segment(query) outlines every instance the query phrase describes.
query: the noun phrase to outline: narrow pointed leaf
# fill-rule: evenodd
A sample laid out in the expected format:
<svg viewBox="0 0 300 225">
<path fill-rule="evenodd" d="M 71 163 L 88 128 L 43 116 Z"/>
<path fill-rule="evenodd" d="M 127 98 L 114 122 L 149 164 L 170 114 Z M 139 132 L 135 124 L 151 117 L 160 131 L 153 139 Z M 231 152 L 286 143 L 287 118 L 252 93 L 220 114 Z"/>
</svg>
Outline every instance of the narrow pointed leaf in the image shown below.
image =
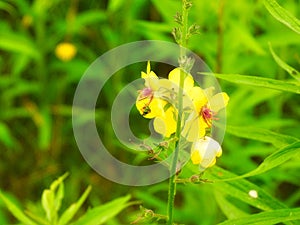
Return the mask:
<svg viewBox="0 0 300 225">
<path fill-rule="evenodd" d="M 0 198 L 2 199 L 10 213 L 22 223 L 28 225 L 39 225 L 33 221 L 27 216 L 23 213 L 23 211 L 8 198 L 0 191 Z"/>
<path fill-rule="evenodd" d="M 229 181 L 231 182 L 225 181 L 238 176 L 233 173 L 223 169 L 217 166 L 214 166 L 205 172 L 204 177 L 205 178 L 213 182 L 212 187 L 216 188 L 216 191 L 223 193 L 227 195 L 231 196 L 259 209 L 264 210 L 283 209 L 288 207 L 282 203 L 282 202 L 274 198 L 261 188 L 254 184 L 244 179 L 235 180 Z M 249 195 L 249 191 L 254 190 L 257 192 L 258 196 L 257 198 L 254 198 Z M 195 173 L 198 173 L 198 168 L 194 167 L 189 168 Z"/>
<path fill-rule="evenodd" d="M 49 221 L 43 216 L 43 217 L 40 216 L 31 212 L 26 210 L 25 212 L 26 214 L 27 215 L 36 222 L 40 225 L 50 225 Z"/>
<path fill-rule="evenodd" d="M 51 189 L 47 189 L 43 192 L 41 200 L 43 208 L 46 213 L 47 219 L 51 222 L 56 221 L 56 220 L 58 216 L 58 211 L 60 207 L 63 193 L 63 184 L 62 186 L 63 181 L 68 175 L 68 173 L 66 173 L 51 183 L 50 188 Z M 57 194 L 56 196 L 56 191 L 59 186 L 59 189 Z"/>
<path fill-rule="evenodd" d="M 238 176 L 224 179 L 223 181 L 230 181 L 239 179 L 253 176 L 261 174 L 274 168 L 282 164 L 296 156 L 300 153 L 300 141 L 296 141 L 298 142 L 293 143 L 282 148 L 278 150 L 266 158 L 264 160 L 257 168 L 245 174 Z"/>
<path fill-rule="evenodd" d="M 283 222 L 291 221 L 296 220 L 300 220 L 300 208 L 294 208 L 292 209 L 281 209 L 265 212 L 258 213 L 253 215 L 236 219 L 228 220 L 217 225 L 231 225 L 233 224 L 236 225 L 251 225 L 253 224 L 258 225 L 262 225 L 277 224 Z"/>
<path fill-rule="evenodd" d="M 300 21 L 288 11 L 282 7 L 274 0 L 265 0 L 264 3 L 264 4 L 266 8 L 273 17 L 291 29 L 299 34 L 300 34 Z"/>
<path fill-rule="evenodd" d="M 280 148 L 289 144 L 291 144 L 297 141 L 299 141 L 300 140 L 294 137 L 270 131 L 265 129 L 254 127 L 244 127 L 228 125 L 226 127 L 226 132 L 239 137 L 250 139 L 272 144 L 276 147 Z"/>
<path fill-rule="evenodd" d="M 77 221 L 71 225 L 100 225 L 106 222 L 115 216 L 129 205 L 128 201 L 129 201 L 130 197 L 128 194 L 127 196 L 119 198 L 100 206 L 92 209 L 88 211 L 88 212 Z"/>
<path fill-rule="evenodd" d="M 233 219 L 243 217 L 248 215 L 249 214 L 243 211 L 233 204 L 228 200 L 226 199 L 226 195 L 223 194 L 223 193 L 215 191 L 215 198 L 219 206 L 222 211 L 226 216 L 229 219 Z"/>
<path fill-rule="evenodd" d="M 201 73 L 199 74 L 215 76 L 220 79 L 226 80 L 226 81 L 238 84 L 252 85 L 251 86 L 267 88 L 283 91 L 295 93 L 300 94 L 300 86 L 298 86 L 293 83 L 291 83 L 287 81 L 277 80 L 263 77 L 234 74 L 220 74 L 205 72 L 206 73 Z"/>
<path fill-rule="evenodd" d="M 88 187 L 80 198 L 77 202 L 72 204 L 69 208 L 67 208 L 60 218 L 58 222 L 58 225 L 65 225 L 69 223 L 77 212 L 84 202 L 88 196 L 91 190 L 91 186 L 88 186 Z"/>
<path fill-rule="evenodd" d="M 278 57 L 274 51 L 273 50 L 270 44 L 269 45 L 270 51 L 274 59 L 279 66 L 287 72 L 294 78 L 298 81 L 300 82 L 300 72 L 295 69 L 294 68 L 290 66 Z"/>
<path fill-rule="evenodd" d="M 55 211 L 54 202 L 54 192 L 48 189 L 47 189 L 43 191 L 42 198 L 41 200 L 43 208 L 46 214 L 47 220 L 50 222 L 54 221 L 55 215 L 56 215 Z"/>
<path fill-rule="evenodd" d="M 300 153 L 300 141 L 298 141 L 294 143 L 280 149 L 269 156 L 254 170 L 242 176 L 243 177 L 248 177 L 260 174 L 272 169 L 282 164 L 296 156 Z"/>
</svg>

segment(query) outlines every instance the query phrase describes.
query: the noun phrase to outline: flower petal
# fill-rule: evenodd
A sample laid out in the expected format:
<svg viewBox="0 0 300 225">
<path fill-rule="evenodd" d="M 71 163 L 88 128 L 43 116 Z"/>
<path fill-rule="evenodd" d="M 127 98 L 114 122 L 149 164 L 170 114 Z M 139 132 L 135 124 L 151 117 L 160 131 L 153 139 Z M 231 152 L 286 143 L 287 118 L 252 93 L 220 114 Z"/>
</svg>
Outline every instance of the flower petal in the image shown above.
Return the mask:
<svg viewBox="0 0 300 225">
<path fill-rule="evenodd" d="M 184 85 L 183 89 L 186 91 L 190 90 L 194 85 L 194 81 L 193 77 L 185 72 L 180 68 L 174 68 L 169 74 L 168 78 L 173 82 L 179 87 L 180 81 L 180 76 L 183 75 L 185 76 Z"/>
<path fill-rule="evenodd" d="M 172 106 L 167 109 L 167 111 L 161 116 L 159 116 L 155 118 L 153 123 L 155 131 L 160 134 L 161 134 L 166 137 L 170 137 L 172 134 L 176 132 L 176 129 L 177 123 L 174 117 L 175 117 L 175 110 Z"/>
<path fill-rule="evenodd" d="M 217 112 L 223 108 L 225 108 L 227 105 L 229 100 L 229 96 L 224 92 L 220 93 L 219 93 L 215 95 L 210 99 L 209 100 L 209 105 L 211 109 L 213 112 Z"/>
<path fill-rule="evenodd" d="M 199 151 L 193 151 L 191 154 L 191 160 L 193 164 L 197 164 L 197 165 L 201 163 L 202 159 L 200 153 L 199 155 Z"/>
<path fill-rule="evenodd" d="M 185 122 L 185 124 L 181 134 L 184 137 L 190 142 L 194 142 L 198 140 L 200 138 L 204 137 L 204 136 L 206 132 L 207 125 L 203 119 L 203 118 L 198 116 L 198 114 L 192 113 L 191 113 L 188 118 Z"/>
<path fill-rule="evenodd" d="M 199 114 L 200 112 L 202 107 L 207 104 L 208 101 L 204 91 L 199 87 L 195 86 L 196 87 L 191 88 L 187 93 L 189 97 L 190 97 L 194 104 L 195 109 Z"/>
<path fill-rule="evenodd" d="M 165 101 L 162 100 L 157 98 L 153 98 L 149 105 L 150 98 L 145 98 L 136 101 L 136 107 L 140 113 L 142 115 L 146 118 L 153 118 L 159 116 L 160 116 L 164 113 L 163 108 Z"/>
<path fill-rule="evenodd" d="M 198 162 L 200 170 L 203 170 L 214 165 L 216 162 L 216 157 L 220 156 L 222 152 L 221 146 L 220 146 L 218 142 L 213 139 L 209 137 L 205 137 L 201 139 L 200 139 L 196 142 L 194 144 L 192 148 L 191 155 L 191 159 L 193 163 Z M 198 157 L 195 152 L 198 152 Z M 198 161 L 195 159 L 201 159 L 200 161 L 198 160 Z"/>
</svg>

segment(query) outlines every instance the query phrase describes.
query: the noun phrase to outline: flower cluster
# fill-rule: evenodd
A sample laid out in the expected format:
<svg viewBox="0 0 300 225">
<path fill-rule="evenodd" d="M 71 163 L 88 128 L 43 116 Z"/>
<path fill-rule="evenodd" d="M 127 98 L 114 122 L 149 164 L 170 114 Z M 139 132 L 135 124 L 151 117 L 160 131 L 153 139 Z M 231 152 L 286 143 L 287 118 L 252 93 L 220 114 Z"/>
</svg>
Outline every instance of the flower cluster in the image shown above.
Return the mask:
<svg viewBox="0 0 300 225">
<path fill-rule="evenodd" d="M 205 136 L 209 128 L 211 128 L 213 120 L 218 120 L 217 113 L 227 105 L 229 98 L 227 94 L 223 92 L 213 95 L 214 88 L 203 89 L 195 85 L 193 77 L 180 68 L 173 69 L 169 74 L 167 79 L 158 77 L 150 68 L 150 63 L 148 61 L 146 73 L 142 71 L 141 76 L 145 81 L 145 87 L 140 91 L 136 101 L 136 106 L 142 116 L 149 119 L 154 119 L 153 124 L 155 131 L 167 138 L 171 137 L 176 131 L 178 116 L 178 96 L 180 77 L 184 76 L 184 83 L 182 89 L 183 112 L 181 116 L 181 136 L 189 142 L 193 142 L 191 153 L 191 159 L 194 164 L 199 164 L 201 170 L 214 165 L 217 157 L 221 156 L 222 150 L 218 142 L 209 137 Z"/>
</svg>

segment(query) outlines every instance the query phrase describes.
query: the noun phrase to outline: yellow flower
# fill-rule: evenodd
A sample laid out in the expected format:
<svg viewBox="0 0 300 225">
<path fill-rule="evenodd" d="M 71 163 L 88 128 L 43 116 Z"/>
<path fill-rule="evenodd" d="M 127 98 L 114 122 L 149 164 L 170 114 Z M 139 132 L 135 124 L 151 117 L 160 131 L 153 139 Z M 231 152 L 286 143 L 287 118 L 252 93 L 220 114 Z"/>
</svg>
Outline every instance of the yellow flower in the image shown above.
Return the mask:
<svg viewBox="0 0 300 225">
<path fill-rule="evenodd" d="M 161 134 L 166 137 L 170 137 L 174 133 L 176 132 L 177 121 L 178 113 L 174 106 L 176 105 L 177 98 L 178 98 L 177 94 L 179 89 L 180 76 L 184 76 L 183 95 L 186 97 L 183 97 L 184 106 L 185 108 L 188 102 L 192 102 L 187 99 L 188 95 L 186 94 L 189 90 L 193 88 L 194 84 L 193 77 L 189 74 L 185 73 L 181 68 L 175 68 L 170 72 L 168 76 L 168 80 L 162 79 L 161 88 L 168 91 L 163 92 L 162 98 L 164 98 L 168 100 L 164 106 L 164 111 L 161 115 L 156 117 L 153 124 L 155 131 Z"/>
<path fill-rule="evenodd" d="M 213 95 L 213 88 L 211 88 L 204 90 L 199 87 L 193 87 L 188 93 L 193 103 L 194 107 L 193 111 L 191 112 L 186 121 L 182 134 L 188 141 L 193 142 L 198 139 L 204 137 L 206 132 L 206 128 L 210 128 L 213 120 L 217 120 L 217 114 L 219 111 L 227 106 L 229 99 L 228 95 L 224 92 Z"/>
<path fill-rule="evenodd" d="M 193 145 L 191 153 L 191 160 L 193 164 L 199 165 L 200 172 L 201 171 L 202 171 L 209 167 L 212 167 L 216 162 L 216 157 L 220 157 L 222 154 L 222 149 L 218 142 L 213 139 L 209 137 L 206 136 L 196 141 Z"/>
<path fill-rule="evenodd" d="M 75 46 L 71 43 L 65 42 L 61 42 L 63 43 L 58 44 L 55 49 L 55 54 L 57 57 L 58 58 L 63 61 L 69 61 L 75 57 L 77 50 Z"/>
<path fill-rule="evenodd" d="M 166 103 L 166 102 L 158 97 L 156 92 L 157 92 L 160 87 L 160 85 L 161 81 L 153 71 L 151 71 L 150 62 L 148 61 L 146 74 L 145 72 L 141 72 L 141 76 L 145 81 L 145 88 L 139 92 L 139 95 L 136 101 L 136 106 L 140 113 L 140 114 L 146 118 L 153 118 L 159 116 L 164 113 L 163 108 Z"/>
</svg>

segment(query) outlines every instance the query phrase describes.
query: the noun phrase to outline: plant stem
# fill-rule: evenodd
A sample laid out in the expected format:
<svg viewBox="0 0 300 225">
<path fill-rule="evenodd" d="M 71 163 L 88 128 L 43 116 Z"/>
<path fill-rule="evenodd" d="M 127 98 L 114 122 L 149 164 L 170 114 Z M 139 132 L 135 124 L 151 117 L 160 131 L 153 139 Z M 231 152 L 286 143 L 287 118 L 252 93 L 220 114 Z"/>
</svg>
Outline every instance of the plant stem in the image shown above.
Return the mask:
<svg viewBox="0 0 300 225">
<path fill-rule="evenodd" d="M 169 180 L 168 202 L 167 207 L 168 218 L 167 223 L 169 225 L 173 225 L 173 213 L 174 205 L 176 190 L 176 182 L 177 176 L 176 172 L 180 147 L 180 142 L 181 128 L 183 109 L 183 91 L 185 75 L 184 71 L 181 68 L 180 73 L 180 78 L 178 96 L 178 114 L 176 132 L 175 137 L 176 135 L 176 140 L 174 154 L 172 161 L 170 172 L 171 176 Z M 188 13 L 187 0 L 182 0 L 182 31 L 180 43 L 179 43 L 181 48 L 180 51 L 180 59 L 184 58 L 186 54 L 185 48 L 187 43 L 188 21 Z M 182 67 L 182 65 L 179 66 Z"/>
</svg>

